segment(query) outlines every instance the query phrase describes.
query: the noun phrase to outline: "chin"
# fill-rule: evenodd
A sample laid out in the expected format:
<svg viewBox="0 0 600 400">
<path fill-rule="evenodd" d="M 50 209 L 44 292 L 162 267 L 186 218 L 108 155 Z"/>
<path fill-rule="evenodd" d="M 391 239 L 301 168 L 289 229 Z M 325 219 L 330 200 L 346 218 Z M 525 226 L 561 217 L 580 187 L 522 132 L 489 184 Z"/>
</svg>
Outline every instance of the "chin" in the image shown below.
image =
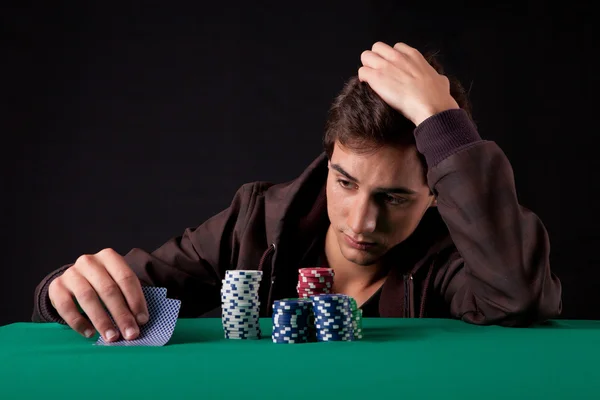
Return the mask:
<svg viewBox="0 0 600 400">
<path fill-rule="evenodd" d="M 380 258 L 379 255 L 370 254 L 352 249 L 346 249 L 342 251 L 342 255 L 349 261 L 353 263 L 358 265 L 367 267 L 372 265 L 378 262 Z"/>
</svg>

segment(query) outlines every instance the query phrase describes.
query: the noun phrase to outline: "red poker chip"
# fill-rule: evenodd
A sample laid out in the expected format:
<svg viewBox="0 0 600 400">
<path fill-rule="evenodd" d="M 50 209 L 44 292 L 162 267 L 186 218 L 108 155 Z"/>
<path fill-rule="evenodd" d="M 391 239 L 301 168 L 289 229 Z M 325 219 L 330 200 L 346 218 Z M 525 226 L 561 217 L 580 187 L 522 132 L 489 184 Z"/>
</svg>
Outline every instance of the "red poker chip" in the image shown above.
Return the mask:
<svg viewBox="0 0 600 400">
<path fill-rule="evenodd" d="M 316 290 L 326 289 L 330 289 L 333 287 L 332 285 L 328 286 L 314 286 L 300 285 L 300 284 L 296 286 L 297 289 Z"/>
<path fill-rule="evenodd" d="M 296 291 L 301 292 L 316 292 L 331 291 L 333 290 L 332 286 L 331 288 L 306 288 L 298 287 L 297 286 Z"/>
<path fill-rule="evenodd" d="M 299 294 L 299 298 L 309 298 L 317 296 L 332 294 L 334 293 L 330 292 L 323 292 L 321 293 L 305 293 Z"/>
<path fill-rule="evenodd" d="M 300 268 L 299 271 L 300 275 L 306 276 L 310 275 L 311 276 L 320 275 L 327 276 L 334 275 L 334 272 L 332 268 Z"/>
<path fill-rule="evenodd" d="M 334 280 L 332 279 L 326 279 L 314 280 L 302 279 L 302 278 L 298 280 L 299 283 L 314 284 L 320 285 L 323 284 L 330 284 L 334 282 Z"/>
<path fill-rule="evenodd" d="M 321 290 L 298 290 L 298 293 L 319 294 L 326 293 L 331 293 L 332 291 L 332 289 L 323 289 Z"/>
<path fill-rule="evenodd" d="M 327 276 L 319 277 L 315 276 L 313 277 L 300 277 L 299 276 L 298 281 L 305 282 L 311 282 L 315 283 L 324 282 L 330 282 L 334 280 L 334 276 Z"/>
<path fill-rule="evenodd" d="M 333 278 L 335 274 L 328 274 L 316 273 L 312 273 L 310 274 L 299 274 L 299 278 L 313 279 L 316 278 Z"/>
<path fill-rule="evenodd" d="M 330 276 L 328 277 L 300 277 L 298 280 L 302 282 L 328 282 L 333 281 L 334 276 Z"/>
<path fill-rule="evenodd" d="M 315 294 L 325 293 L 329 293 L 333 290 L 329 288 L 327 289 L 312 290 L 306 289 L 298 289 L 298 292 L 304 293 Z"/>
<path fill-rule="evenodd" d="M 331 288 L 333 287 L 333 284 L 321 285 L 316 285 L 302 284 L 298 284 L 297 287 L 298 288 L 314 289 Z"/>
</svg>

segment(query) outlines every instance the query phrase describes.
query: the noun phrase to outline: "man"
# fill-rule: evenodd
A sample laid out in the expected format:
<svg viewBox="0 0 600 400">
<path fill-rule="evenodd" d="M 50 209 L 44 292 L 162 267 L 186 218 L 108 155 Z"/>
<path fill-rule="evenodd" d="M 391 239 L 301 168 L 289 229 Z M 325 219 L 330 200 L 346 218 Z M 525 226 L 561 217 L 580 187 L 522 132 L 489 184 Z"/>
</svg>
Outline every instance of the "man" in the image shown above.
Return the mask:
<svg viewBox="0 0 600 400">
<path fill-rule="evenodd" d="M 260 181 L 240 187 L 229 208 L 150 253 L 135 248 L 124 257 L 109 249 L 81 257 L 47 276 L 36 288 L 33 320 L 64 322 L 88 338 L 97 330 L 108 341 L 137 338 L 139 326 L 149 320 L 140 284 L 168 287 L 169 297 L 182 299 L 181 316 L 219 316 L 221 280 L 227 269 L 258 269 L 264 271 L 260 292 L 262 316 L 269 316 L 273 300 L 295 296 L 299 267 L 327 265 L 335 270 L 334 291 L 355 297 L 366 317 L 441 317 L 461 319 L 469 323 L 525 326 L 558 316 L 561 311 L 561 284 L 549 268 L 549 236 L 537 216 L 518 204 L 510 162 L 495 143 L 482 140 L 470 118 L 468 102 L 460 84 L 445 77 L 442 71 L 415 49 L 401 42 L 392 47 L 379 41 L 362 54 L 358 77 L 350 80 L 332 106 L 324 135 L 325 154 L 318 157 L 295 181 L 274 185 Z M 101 301 L 116 319 L 116 330 L 103 308 Z"/>
</svg>

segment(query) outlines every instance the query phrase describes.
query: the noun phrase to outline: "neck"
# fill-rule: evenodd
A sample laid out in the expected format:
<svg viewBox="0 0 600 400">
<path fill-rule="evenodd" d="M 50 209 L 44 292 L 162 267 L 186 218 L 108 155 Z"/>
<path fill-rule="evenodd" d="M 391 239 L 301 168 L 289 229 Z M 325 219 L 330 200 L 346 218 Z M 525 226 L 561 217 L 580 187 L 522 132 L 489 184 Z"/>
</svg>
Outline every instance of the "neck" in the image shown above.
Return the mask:
<svg viewBox="0 0 600 400">
<path fill-rule="evenodd" d="M 338 293 L 342 293 L 346 294 L 363 291 L 379 283 L 384 279 L 386 274 L 381 261 L 367 266 L 354 263 L 346 259 L 341 252 L 339 244 L 333 228 L 330 224 L 327 232 L 325 242 L 325 253 L 329 267 L 333 269 L 335 273 L 334 284 L 334 290 Z"/>
</svg>

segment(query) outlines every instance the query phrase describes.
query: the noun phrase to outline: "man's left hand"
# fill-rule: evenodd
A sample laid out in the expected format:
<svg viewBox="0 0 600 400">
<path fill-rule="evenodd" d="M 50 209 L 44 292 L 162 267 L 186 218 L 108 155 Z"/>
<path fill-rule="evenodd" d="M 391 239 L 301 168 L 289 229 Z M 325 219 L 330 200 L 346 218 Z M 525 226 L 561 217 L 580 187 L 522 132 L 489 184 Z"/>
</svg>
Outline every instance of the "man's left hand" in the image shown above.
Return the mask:
<svg viewBox="0 0 600 400">
<path fill-rule="evenodd" d="M 438 73 L 427 61 L 419 51 L 403 43 L 397 43 L 392 47 L 382 42 L 376 42 L 370 50 L 364 51 L 361 55 L 361 61 L 363 65 L 358 71 L 359 80 L 368 83 L 373 90 L 389 105 L 410 120 L 417 126 L 423 121 L 433 115 L 449 109 L 459 109 L 458 104 L 450 94 L 450 87 L 448 78 Z"/>
</svg>

